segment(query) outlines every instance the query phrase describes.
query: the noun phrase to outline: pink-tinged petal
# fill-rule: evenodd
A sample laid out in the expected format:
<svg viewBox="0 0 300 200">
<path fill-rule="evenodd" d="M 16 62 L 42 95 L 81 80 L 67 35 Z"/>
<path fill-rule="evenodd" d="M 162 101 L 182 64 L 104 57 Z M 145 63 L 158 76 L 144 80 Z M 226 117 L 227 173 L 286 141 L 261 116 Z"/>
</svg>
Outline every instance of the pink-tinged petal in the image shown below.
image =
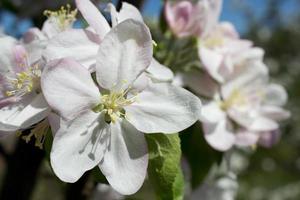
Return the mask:
<svg viewBox="0 0 300 200">
<path fill-rule="evenodd" d="M 129 19 L 119 24 L 109 32 L 99 46 L 96 69 L 98 83 L 105 89 L 118 89 L 121 87 L 125 88 L 132 84 L 137 78 L 140 75 L 148 68 L 152 60 L 152 51 L 153 51 L 151 34 L 145 24 Z"/>
<path fill-rule="evenodd" d="M 289 118 L 290 118 L 291 114 L 290 112 L 286 110 L 276 106 L 269 105 L 265 105 L 261 107 L 260 111 L 262 115 L 268 118 L 278 121 L 285 120 Z"/>
<path fill-rule="evenodd" d="M 78 116 L 84 111 L 93 109 L 96 105 L 100 103 L 101 98 L 100 93 L 97 87 L 94 83 L 91 76 L 90 72 L 74 60 L 66 58 L 67 59 L 55 60 L 48 63 L 42 74 L 41 81 L 42 88 L 46 99 L 51 107 L 61 116 L 65 119 L 73 119 Z"/>
<path fill-rule="evenodd" d="M 199 52 L 200 58 L 203 64 L 206 71 L 217 81 L 222 83 L 223 82 L 224 82 L 225 77 L 223 77 L 220 73 L 220 68 L 224 58 L 221 54 L 213 50 L 207 48 L 203 46 L 200 46 L 199 48 Z"/>
<path fill-rule="evenodd" d="M 260 135 L 259 137 L 259 133 L 247 131 L 245 130 L 241 131 L 240 130 L 237 134 L 236 132 L 235 139 L 236 137 L 235 143 L 237 146 L 244 147 L 248 147 L 254 145 L 258 142 Z"/>
<path fill-rule="evenodd" d="M 176 36 L 181 37 L 187 36 L 191 34 L 186 30 L 186 26 L 189 22 L 189 20 L 191 20 L 193 7 L 192 3 L 188 1 L 181 1 L 173 5 L 173 4 L 168 1 L 167 1 L 165 5 L 165 14 L 168 24 Z"/>
<path fill-rule="evenodd" d="M 224 119 L 214 124 L 210 123 L 203 123 L 204 136 L 209 145 L 211 146 L 215 149 L 221 151 L 226 151 L 228 150 L 234 145 L 235 141 L 235 135 L 228 129 L 228 125 L 226 119 Z"/>
<path fill-rule="evenodd" d="M 94 71 L 96 60 L 97 53 L 99 46 L 100 40 L 98 36 L 94 33 L 90 31 L 86 30 L 80 30 L 70 30 L 59 34 L 50 40 L 43 54 L 43 56 L 48 62 L 52 60 L 70 57 L 74 59 L 81 64 L 91 71 Z"/>
<path fill-rule="evenodd" d="M 28 55 L 26 50 L 23 46 L 19 45 L 17 45 L 12 49 L 13 51 L 15 64 L 14 71 L 17 73 L 24 71 L 26 71 L 30 66 L 29 60 L 28 59 Z"/>
<path fill-rule="evenodd" d="M 101 40 L 102 39 L 103 39 L 108 32 L 110 31 L 110 27 L 108 23 L 104 17 L 95 5 L 89 0 L 75 0 L 77 7 L 85 19 L 91 27 L 95 29 Z"/>
<path fill-rule="evenodd" d="M 37 28 L 31 28 L 24 34 L 23 38 L 22 38 L 24 43 L 27 44 L 37 40 L 46 40 L 47 38 L 42 31 L 41 31 Z"/>
<path fill-rule="evenodd" d="M 60 128 L 55 135 L 50 156 L 51 165 L 54 172 L 62 181 L 67 182 L 74 183 L 87 171 L 95 167 L 102 159 L 108 147 L 110 132 L 108 124 L 104 120 L 105 117 L 91 111 L 82 114 L 72 121 L 62 121 Z"/>
<path fill-rule="evenodd" d="M 148 163 L 148 155 L 147 144 L 143 134 L 137 130 L 129 123 L 125 120 L 110 124 L 111 129 L 110 142 L 108 150 L 105 154 L 104 159 L 100 162 L 99 166 L 101 170 L 107 179 L 110 184 L 115 190 L 121 194 L 125 195 L 129 195 L 137 192 L 142 185 L 146 176 Z"/>
<path fill-rule="evenodd" d="M 172 81 L 172 80 L 174 77 L 174 75 L 172 71 L 167 67 L 161 64 L 155 59 L 153 58 L 151 63 L 149 67 L 148 66 L 147 71 L 152 79 L 155 81 L 161 82 L 165 82 Z"/>
<path fill-rule="evenodd" d="M 137 101 L 129 106 L 124 108 L 126 111 L 126 117 L 130 123 L 134 125 L 139 131 L 146 133 L 156 133 L 160 132 L 165 133 L 176 133 L 185 129 L 193 124 L 200 118 L 201 114 L 201 104 L 200 99 L 191 93 L 184 89 L 165 83 L 149 83 L 149 86 L 145 90 L 138 94 Z"/>
<path fill-rule="evenodd" d="M 274 145 L 278 143 L 281 137 L 281 133 L 279 129 L 276 130 L 268 132 L 264 132 L 260 133 L 259 144 L 264 147 L 269 148 L 270 148 Z"/>
<path fill-rule="evenodd" d="M 265 90 L 264 103 L 267 104 L 277 106 L 282 106 L 286 104 L 288 97 L 286 90 L 281 85 L 275 84 L 269 84 Z"/>
<path fill-rule="evenodd" d="M 19 100 L 15 97 L 5 97 L 5 95 L 1 96 L 3 95 L 0 95 L 0 100 L 1 98 L 0 103 L 0 109 L 2 108 L 10 105 L 17 102 Z"/>
</svg>

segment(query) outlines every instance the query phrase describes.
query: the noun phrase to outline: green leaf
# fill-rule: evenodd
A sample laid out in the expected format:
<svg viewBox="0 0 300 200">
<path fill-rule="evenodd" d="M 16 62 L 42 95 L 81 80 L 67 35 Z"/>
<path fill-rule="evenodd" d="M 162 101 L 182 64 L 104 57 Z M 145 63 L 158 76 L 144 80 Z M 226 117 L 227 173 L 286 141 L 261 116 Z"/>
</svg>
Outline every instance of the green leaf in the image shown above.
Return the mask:
<svg viewBox="0 0 300 200">
<path fill-rule="evenodd" d="M 220 164 L 223 154 L 211 148 L 206 142 L 203 136 L 202 128 L 200 124 L 201 123 L 197 123 L 192 126 L 184 131 L 180 136 L 182 144 L 182 149 L 183 155 L 187 160 L 189 164 L 191 172 L 191 176 L 192 188 L 197 188 L 201 184 L 208 173 L 213 164 L 217 163 Z"/>
<path fill-rule="evenodd" d="M 148 145 L 149 151 L 149 165 L 148 170 L 149 178 L 154 188 L 158 200 L 179 200 L 183 199 L 184 191 L 184 181 L 183 176 L 180 165 L 181 154 L 180 143 L 180 139 L 178 134 L 172 134 L 168 135 L 162 134 L 147 134 L 146 137 Z"/>
</svg>

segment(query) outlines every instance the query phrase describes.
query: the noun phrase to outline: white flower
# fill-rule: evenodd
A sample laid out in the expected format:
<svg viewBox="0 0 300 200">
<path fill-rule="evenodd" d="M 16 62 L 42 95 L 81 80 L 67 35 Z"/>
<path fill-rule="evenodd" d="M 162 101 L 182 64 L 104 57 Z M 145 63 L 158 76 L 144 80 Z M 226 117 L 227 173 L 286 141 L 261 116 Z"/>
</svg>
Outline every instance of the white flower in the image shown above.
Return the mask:
<svg viewBox="0 0 300 200">
<path fill-rule="evenodd" d="M 252 42 L 245 40 L 240 39 L 238 34 L 235 29 L 233 25 L 227 22 L 224 22 L 217 25 L 209 34 L 205 36 L 200 38 L 199 45 L 199 56 L 204 68 L 210 75 L 213 78 L 219 83 L 223 83 L 228 80 L 234 71 L 236 66 L 242 65 L 246 60 L 257 59 L 255 60 L 262 59 L 264 54 L 263 50 L 259 48 L 252 48 Z"/>
<path fill-rule="evenodd" d="M 41 91 L 40 86 L 40 79 L 42 67 L 42 63 L 38 62 L 32 62 L 28 53 L 23 46 L 22 46 L 14 39 L 8 36 L 0 37 L 1 50 L 0 48 L 0 63 L 1 67 L 0 76 L 0 129 L 1 133 L 7 134 L 7 132 L 14 132 L 21 129 L 25 129 L 40 121 L 46 117 L 50 111 Z"/>
<path fill-rule="evenodd" d="M 243 146 L 248 146 L 255 145 L 261 137 L 278 130 L 279 126 L 277 122 L 285 119 L 289 117 L 290 113 L 281 108 L 287 102 L 287 94 L 282 86 L 275 84 L 269 84 L 268 75 L 264 67 L 261 66 L 260 62 L 251 62 L 243 66 L 244 71 L 239 71 L 235 74 L 233 79 L 228 81 L 220 86 L 220 92 L 215 95 L 214 100 L 208 102 L 203 108 L 203 117 L 202 119 L 205 138 L 210 145 L 216 149 L 221 151 L 225 151 L 229 149 L 234 145 Z"/>
<path fill-rule="evenodd" d="M 64 119 L 54 138 L 51 155 L 51 163 L 54 171 L 59 178 L 67 182 L 75 182 L 84 172 L 94 168 L 97 164 L 113 188 L 122 194 L 131 194 L 136 192 L 141 186 L 145 178 L 148 160 L 147 147 L 143 133 L 175 133 L 184 129 L 193 124 L 199 117 L 201 104 L 199 99 L 187 91 L 167 83 L 150 83 L 145 87 L 140 87 L 140 79 L 152 60 L 152 39 L 148 29 L 143 23 L 129 19 L 122 22 L 115 26 L 104 38 L 100 44 L 97 57 L 96 72 L 97 86 L 91 77 L 89 71 L 78 63 L 71 59 L 53 60 L 44 71 L 42 77 L 42 87 L 46 98 L 51 107 L 57 111 Z"/>
<path fill-rule="evenodd" d="M 97 8 L 88 0 L 77 0 L 76 3 L 79 10 L 84 18 L 90 26 L 84 30 L 70 30 L 62 33 L 51 39 L 44 53 L 44 57 L 49 61 L 57 59 L 69 57 L 73 58 L 81 64 L 87 67 L 91 72 L 95 72 L 95 63 L 99 46 L 99 45 L 105 36 L 111 29 L 109 24 Z M 123 3 L 120 12 L 117 12 L 113 4 L 108 4 L 107 9 L 111 12 L 112 26 L 115 27 L 119 23 L 127 19 L 131 19 L 142 22 L 144 23 L 141 15 L 137 8 L 127 3 Z M 171 81 L 173 77 L 172 71 L 166 67 L 160 64 L 154 59 L 153 60 L 150 66 L 147 70 L 147 74 L 153 79 L 157 81 Z"/>
</svg>

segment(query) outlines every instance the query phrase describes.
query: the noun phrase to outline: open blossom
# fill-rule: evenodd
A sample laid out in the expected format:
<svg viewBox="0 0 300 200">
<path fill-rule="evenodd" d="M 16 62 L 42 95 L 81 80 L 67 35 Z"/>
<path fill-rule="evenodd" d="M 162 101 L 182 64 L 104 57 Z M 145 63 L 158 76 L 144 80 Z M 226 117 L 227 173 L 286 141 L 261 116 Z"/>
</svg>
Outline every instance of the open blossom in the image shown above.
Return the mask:
<svg viewBox="0 0 300 200">
<path fill-rule="evenodd" d="M 99 46 L 99 45 L 105 36 L 111 29 L 109 24 L 97 8 L 88 0 L 77 0 L 76 3 L 78 8 L 82 15 L 89 25 L 88 29 L 70 30 L 58 35 L 52 39 L 50 41 L 44 54 L 47 61 L 69 57 L 73 58 L 81 64 L 87 67 L 91 72 L 95 72 L 95 63 Z M 124 2 L 120 11 L 118 13 L 113 4 L 108 4 L 108 9 L 111 13 L 112 27 L 114 27 L 119 23 L 127 19 L 133 19 L 137 21 L 143 22 L 143 18 L 138 9 L 131 5 Z M 157 81 L 171 81 L 173 77 L 172 71 L 159 63 L 154 58 L 149 68 L 147 69 L 146 74 Z"/>
<path fill-rule="evenodd" d="M 129 19 L 118 24 L 109 31 L 99 45 L 96 66 L 96 85 L 88 70 L 73 59 L 68 58 L 51 61 L 44 71 L 42 77 L 42 87 L 46 98 L 51 107 L 63 118 L 61 125 L 54 138 L 51 154 L 51 164 L 54 171 L 59 178 L 67 182 L 76 182 L 84 172 L 93 168 L 98 165 L 112 187 L 122 194 L 131 194 L 136 192 L 141 186 L 145 178 L 148 161 L 147 146 L 143 133 L 174 133 L 182 130 L 193 124 L 199 117 L 201 110 L 200 100 L 192 94 L 184 89 L 176 87 L 168 83 L 151 83 L 141 87 L 142 79 L 148 77 L 142 76 L 152 61 L 152 39 L 149 31 L 145 24 L 135 20 Z"/>
<path fill-rule="evenodd" d="M 212 78 L 221 83 L 225 82 L 226 80 L 230 79 L 231 74 L 235 71 L 235 67 L 244 64 L 242 63 L 249 59 L 254 59 L 258 60 L 263 58 L 264 53 L 262 49 L 258 48 L 252 47 L 252 42 L 240 38 L 233 25 L 227 22 L 223 22 L 216 26 L 207 36 L 200 38 L 198 50 L 199 52 L 199 56 L 205 70 L 209 73 Z"/>
<path fill-rule="evenodd" d="M 179 37 L 194 36 L 199 37 L 205 35 L 210 32 L 213 27 L 217 24 L 219 17 L 222 5 L 222 0 L 200 0 L 195 3 L 190 0 L 181 0 L 173 2 L 168 0 L 165 6 L 165 14 L 168 24 L 175 35 Z"/>
<path fill-rule="evenodd" d="M 1 83 L 0 88 L 0 131 L 4 134 L 10 132 L 14 132 L 18 130 L 27 128 L 45 118 L 48 114 L 50 110 L 41 92 L 40 85 L 40 79 L 42 68 L 42 64 L 39 62 L 32 62 L 29 55 L 25 48 L 14 39 L 8 36 L 0 37 L 1 50 L 0 63 L 1 63 L 0 80 Z"/>
<path fill-rule="evenodd" d="M 5 135 L 29 128 L 34 128 L 29 135 L 23 137 L 28 142 L 33 135 L 36 139 L 36 145 L 41 148 L 42 148 L 44 137 L 49 127 L 49 122 L 55 130 L 56 123 L 52 123 L 57 116 L 52 112 L 45 100 L 40 85 L 40 80 L 43 68 L 45 64 L 42 59 L 42 52 L 45 48 L 49 39 L 55 35 L 71 27 L 75 19 L 76 11 L 70 11 L 70 7 L 68 5 L 66 10 L 63 6 L 59 12 L 47 11 L 48 19 L 44 24 L 42 31 L 36 28 L 30 29 L 25 35 L 20 42 L 8 36 L 2 36 L 0 39 L 1 49 L 0 64 L 1 62 L 0 77 L 0 129 L 1 135 Z M 41 121 L 47 117 L 48 117 L 48 120 Z M 39 124 L 34 125 L 39 122 Z"/>
<path fill-rule="evenodd" d="M 221 151 L 225 151 L 229 149 L 234 145 L 241 146 L 252 146 L 259 142 L 261 144 L 265 146 L 269 146 L 277 140 L 274 137 L 279 128 L 278 122 L 289 117 L 290 113 L 282 108 L 281 107 L 287 102 L 287 94 L 282 86 L 275 84 L 270 84 L 268 81 L 268 73 L 259 65 L 255 65 L 255 63 L 247 64 L 249 65 L 244 66 L 244 71 L 237 74 L 233 79 L 228 81 L 219 87 L 219 92 L 216 93 L 213 99 L 203 106 L 203 126 L 205 138 L 210 145 L 216 149 Z"/>
</svg>

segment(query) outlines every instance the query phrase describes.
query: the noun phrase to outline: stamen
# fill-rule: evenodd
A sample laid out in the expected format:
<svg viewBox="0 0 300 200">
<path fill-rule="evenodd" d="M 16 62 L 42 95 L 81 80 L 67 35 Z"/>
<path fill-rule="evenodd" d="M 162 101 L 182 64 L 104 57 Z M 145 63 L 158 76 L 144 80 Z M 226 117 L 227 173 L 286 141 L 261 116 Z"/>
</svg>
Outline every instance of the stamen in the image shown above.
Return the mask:
<svg viewBox="0 0 300 200">
<path fill-rule="evenodd" d="M 23 136 L 21 137 L 27 142 L 25 143 L 29 143 L 32 137 L 35 137 L 35 146 L 41 148 L 39 149 L 43 149 L 43 145 L 46 138 L 46 135 L 48 131 L 50 128 L 50 126 L 47 120 L 43 120 L 43 121 L 36 125 L 36 127 L 32 129 L 29 135 Z M 23 133 L 19 132 L 16 134 L 19 136 Z"/>
<path fill-rule="evenodd" d="M 41 75 L 41 71 L 38 64 L 37 66 L 37 64 L 30 67 L 25 71 L 17 73 L 15 78 L 7 78 L 7 79 L 10 84 L 10 88 L 12 88 L 12 89 L 5 92 L 6 96 L 10 97 L 13 96 L 22 96 L 33 91 L 39 84 L 39 80 Z"/>
<path fill-rule="evenodd" d="M 126 118 L 124 107 L 130 105 L 135 102 L 137 98 L 137 94 L 134 94 L 131 98 L 127 98 L 128 93 L 132 87 L 128 87 L 127 89 L 119 91 L 119 92 L 112 91 L 108 94 L 102 96 L 101 101 L 101 103 L 95 107 L 93 109 L 94 112 L 101 112 L 101 111 L 105 112 L 105 121 L 109 123 L 111 122 L 114 123 L 120 118 Z"/>
<path fill-rule="evenodd" d="M 61 10 L 55 11 L 45 10 L 44 13 L 44 15 L 50 19 L 51 18 L 56 19 L 57 23 L 59 27 L 62 31 L 67 29 L 67 28 L 71 27 L 74 22 L 75 22 L 77 13 L 77 9 L 71 10 L 71 6 L 68 4 L 67 3 L 66 8 L 63 6 L 59 9 Z"/>
</svg>

